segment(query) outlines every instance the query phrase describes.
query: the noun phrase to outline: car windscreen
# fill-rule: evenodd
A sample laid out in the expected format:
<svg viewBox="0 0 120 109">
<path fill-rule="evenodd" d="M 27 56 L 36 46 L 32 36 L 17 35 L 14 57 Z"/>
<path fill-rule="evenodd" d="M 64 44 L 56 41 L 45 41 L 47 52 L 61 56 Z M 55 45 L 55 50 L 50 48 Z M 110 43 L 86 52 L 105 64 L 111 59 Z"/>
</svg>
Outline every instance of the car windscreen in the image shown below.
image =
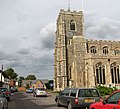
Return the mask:
<svg viewBox="0 0 120 109">
<path fill-rule="evenodd" d="M 45 91 L 45 89 L 43 88 L 38 88 L 39 91 Z"/>
<path fill-rule="evenodd" d="M 34 89 L 27 89 L 31 91 Z"/>
<path fill-rule="evenodd" d="M 95 89 L 80 89 L 79 92 L 78 96 L 81 97 L 99 97 L 99 94 L 97 90 Z"/>
</svg>

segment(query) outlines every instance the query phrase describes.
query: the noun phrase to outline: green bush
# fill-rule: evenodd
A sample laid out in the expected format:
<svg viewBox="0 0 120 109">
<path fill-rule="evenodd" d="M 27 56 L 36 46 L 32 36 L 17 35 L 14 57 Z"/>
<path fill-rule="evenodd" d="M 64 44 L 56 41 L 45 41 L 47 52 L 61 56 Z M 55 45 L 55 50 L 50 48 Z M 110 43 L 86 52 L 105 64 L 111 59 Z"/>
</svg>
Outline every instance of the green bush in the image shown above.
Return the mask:
<svg viewBox="0 0 120 109">
<path fill-rule="evenodd" d="M 26 89 L 30 88 L 29 84 L 26 84 Z"/>
<path fill-rule="evenodd" d="M 102 97 L 103 96 L 108 95 L 117 90 L 117 88 L 116 87 L 110 88 L 112 87 L 107 87 L 98 85 L 96 88 L 98 89 Z"/>
</svg>

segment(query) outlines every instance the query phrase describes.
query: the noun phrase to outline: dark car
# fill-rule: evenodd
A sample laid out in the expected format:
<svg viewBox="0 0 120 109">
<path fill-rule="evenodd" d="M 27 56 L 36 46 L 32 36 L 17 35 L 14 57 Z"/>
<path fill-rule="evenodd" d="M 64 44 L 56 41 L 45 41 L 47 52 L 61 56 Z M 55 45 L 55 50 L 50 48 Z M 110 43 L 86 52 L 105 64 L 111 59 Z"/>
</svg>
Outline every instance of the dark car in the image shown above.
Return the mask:
<svg viewBox="0 0 120 109">
<path fill-rule="evenodd" d="M 94 103 L 90 105 L 90 109 L 120 109 L 120 90 L 118 90 L 114 92 L 103 101 L 101 102 Z"/>
<path fill-rule="evenodd" d="M 4 96 L 7 100 L 8 101 L 10 101 L 11 92 L 8 88 L 2 87 L 0 87 L 0 91 L 2 92 Z"/>
<path fill-rule="evenodd" d="M 89 109 L 90 104 L 95 103 L 93 102 L 98 102 L 102 99 L 101 98 L 99 91 L 95 88 L 68 88 L 64 89 L 58 96 L 56 96 L 55 100 L 57 104 L 57 106 L 61 106 L 61 105 L 69 107 L 67 108 L 69 109 L 74 109 L 72 108 L 83 109 Z"/>
</svg>

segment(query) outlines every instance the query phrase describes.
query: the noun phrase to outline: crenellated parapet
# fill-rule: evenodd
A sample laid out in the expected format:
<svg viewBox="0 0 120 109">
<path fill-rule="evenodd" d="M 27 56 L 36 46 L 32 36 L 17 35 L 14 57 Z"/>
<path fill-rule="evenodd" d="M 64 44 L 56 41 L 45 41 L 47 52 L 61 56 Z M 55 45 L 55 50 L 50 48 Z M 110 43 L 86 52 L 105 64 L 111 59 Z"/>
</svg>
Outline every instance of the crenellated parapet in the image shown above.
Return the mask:
<svg viewBox="0 0 120 109">
<path fill-rule="evenodd" d="M 109 46 L 107 47 L 111 50 L 118 48 L 120 48 L 120 41 L 116 41 L 106 40 L 93 40 L 89 39 L 89 41 L 87 38 L 86 43 L 87 43 L 89 47 L 94 46 L 95 46 L 99 49 L 101 49 L 106 46 Z"/>
<path fill-rule="evenodd" d="M 96 40 L 90 39 L 86 39 L 87 42 L 92 43 L 100 43 L 113 44 L 119 44 L 120 46 L 120 41 L 116 41 L 108 40 Z"/>
<path fill-rule="evenodd" d="M 64 11 L 66 10 L 62 9 L 60 11 L 60 15 L 61 13 L 66 14 L 72 14 L 79 15 L 83 15 L 83 11 L 74 11 L 76 10 L 70 11 L 71 10 Z"/>
<path fill-rule="evenodd" d="M 57 19 L 57 24 L 59 24 L 60 22 L 58 22 L 58 21 L 60 21 L 60 18 L 62 20 L 63 18 L 66 18 L 65 15 L 72 15 L 72 16 L 82 16 L 83 17 L 83 11 L 75 11 L 75 10 L 74 11 L 70 11 L 70 10 L 65 11 L 64 9 L 61 9 Z M 63 15 L 62 17 L 61 15 Z M 62 18 L 62 19 L 61 18 Z"/>
</svg>

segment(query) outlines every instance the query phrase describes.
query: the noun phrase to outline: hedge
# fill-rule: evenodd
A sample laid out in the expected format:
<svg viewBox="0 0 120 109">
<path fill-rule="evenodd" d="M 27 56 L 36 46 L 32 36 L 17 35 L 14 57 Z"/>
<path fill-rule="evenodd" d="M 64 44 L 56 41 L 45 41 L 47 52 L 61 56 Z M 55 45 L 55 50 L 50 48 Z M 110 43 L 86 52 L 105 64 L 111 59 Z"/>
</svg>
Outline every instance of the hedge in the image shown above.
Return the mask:
<svg viewBox="0 0 120 109">
<path fill-rule="evenodd" d="M 109 95 L 113 92 L 117 90 L 117 88 L 115 87 L 111 88 L 113 87 L 107 87 L 98 85 L 96 88 L 98 89 L 101 95 L 102 96 Z"/>
</svg>

